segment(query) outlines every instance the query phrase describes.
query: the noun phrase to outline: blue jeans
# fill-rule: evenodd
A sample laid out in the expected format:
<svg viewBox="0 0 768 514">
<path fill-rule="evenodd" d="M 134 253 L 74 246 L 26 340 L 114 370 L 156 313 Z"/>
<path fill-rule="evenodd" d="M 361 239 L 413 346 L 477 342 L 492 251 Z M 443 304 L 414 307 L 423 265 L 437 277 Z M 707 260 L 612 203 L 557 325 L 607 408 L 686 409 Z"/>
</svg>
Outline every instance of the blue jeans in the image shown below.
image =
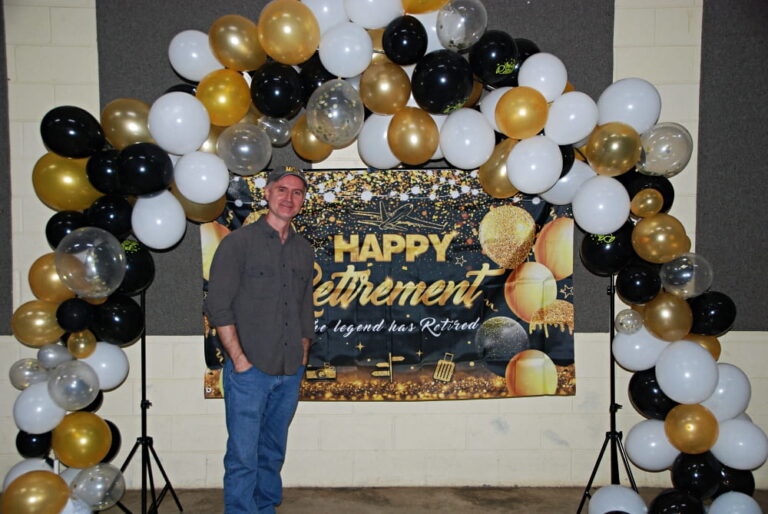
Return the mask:
<svg viewBox="0 0 768 514">
<path fill-rule="evenodd" d="M 224 459 L 224 489 L 225 513 L 230 514 L 273 513 L 282 500 L 282 484 L 280 473 L 285 457 L 288 429 L 297 407 L 299 390 L 304 367 L 300 367 L 295 375 L 269 375 L 253 367 L 243 373 L 236 373 L 231 361 L 227 358 L 223 372 L 223 380 L 225 399 L 226 421 L 228 433 L 227 449 Z"/>
</svg>

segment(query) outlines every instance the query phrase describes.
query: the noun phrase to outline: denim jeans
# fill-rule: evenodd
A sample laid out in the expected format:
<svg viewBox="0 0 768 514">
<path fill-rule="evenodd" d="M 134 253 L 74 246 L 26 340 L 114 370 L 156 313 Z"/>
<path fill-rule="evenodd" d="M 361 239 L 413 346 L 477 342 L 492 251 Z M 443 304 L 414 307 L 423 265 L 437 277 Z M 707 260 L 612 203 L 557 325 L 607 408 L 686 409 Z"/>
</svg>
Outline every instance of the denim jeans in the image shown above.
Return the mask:
<svg viewBox="0 0 768 514">
<path fill-rule="evenodd" d="M 269 375 L 253 367 L 243 373 L 236 373 L 231 361 L 227 359 L 223 372 L 226 418 L 228 437 L 226 453 L 224 459 L 224 497 L 226 514 L 273 513 L 282 500 L 282 484 L 280 473 L 285 456 L 288 428 L 297 407 L 299 389 L 304 367 L 300 367 L 295 375 Z"/>
</svg>

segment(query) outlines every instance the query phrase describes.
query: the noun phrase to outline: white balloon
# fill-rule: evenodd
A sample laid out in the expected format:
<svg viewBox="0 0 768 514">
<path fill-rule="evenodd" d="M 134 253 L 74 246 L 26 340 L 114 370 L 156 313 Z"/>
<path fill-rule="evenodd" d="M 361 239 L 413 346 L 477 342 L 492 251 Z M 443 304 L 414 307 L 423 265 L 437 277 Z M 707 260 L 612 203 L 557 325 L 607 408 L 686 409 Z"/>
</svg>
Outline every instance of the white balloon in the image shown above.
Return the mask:
<svg viewBox="0 0 768 514">
<path fill-rule="evenodd" d="M 481 113 L 472 109 L 462 108 L 453 112 L 448 116 L 440 130 L 440 146 L 446 160 L 456 167 L 464 169 L 475 169 L 487 161 L 493 152 L 495 145 L 495 135 L 492 127 Z"/>
<path fill-rule="evenodd" d="M 208 137 L 210 129 L 210 120 L 207 110 L 199 100 L 190 94 L 179 92 L 172 92 L 163 95 L 156 100 L 151 107 L 148 116 L 148 128 L 159 147 L 170 153 L 181 155 L 197 150 Z"/>
<path fill-rule="evenodd" d="M 446 120 L 449 115 L 436 114 L 428 113 L 435 122 L 437 126 L 439 132 L 441 132 Z M 439 143 L 433 155 L 429 160 L 436 160 L 443 159 L 444 155 L 440 145 Z M 418 105 L 414 103 L 414 107 Z M 410 99 L 413 99 L 412 94 Z"/>
<path fill-rule="evenodd" d="M 572 203 L 576 193 L 583 183 L 597 175 L 586 163 L 577 159 L 567 174 L 560 178 L 554 186 L 548 190 L 540 194 L 541 198 L 547 202 L 554 205 L 566 205 Z"/>
<path fill-rule="evenodd" d="M 654 336 L 645 327 L 641 327 L 637 332 L 631 333 L 620 333 L 616 334 L 613 340 L 612 347 L 613 354 L 616 362 L 624 368 L 630 371 L 643 371 L 654 367 L 663 351 L 667 348 L 670 343 Z"/>
<path fill-rule="evenodd" d="M 752 470 L 761 466 L 768 457 L 768 438 L 761 428 L 750 422 L 742 420 L 732 419 L 720 423 L 718 439 L 711 449 L 712 454 L 723 464 L 734 469 L 745 470 Z"/>
<path fill-rule="evenodd" d="M 320 30 L 321 35 L 325 33 L 330 28 L 340 23 L 348 21 L 348 17 L 344 5 L 344 0 L 303 0 L 303 3 L 307 5 L 314 15 L 317 20 Z"/>
<path fill-rule="evenodd" d="M 319 55 L 322 65 L 331 73 L 340 77 L 353 77 L 362 73 L 371 62 L 373 49 L 371 38 L 361 26 L 350 22 L 337 24 L 321 36 L 319 47 Z"/>
<path fill-rule="evenodd" d="M 174 168 L 174 179 L 180 193 L 186 198 L 196 203 L 205 204 L 214 202 L 226 193 L 229 183 L 229 173 L 225 162 L 217 155 L 206 152 L 195 151 L 184 155 Z"/>
<path fill-rule="evenodd" d="M 706 349 L 694 342 L 685 340 L 672 343 L 661 353 L 656 363 L 655 372 L 660 389 L 671 399 L 681 404 L 695 404 L 703 401 L 710 397 L 715 390 L 718 382 L 718 367 L 713 357 Z"/>
<path fill-rule="evenodd" d="M 52 468 L 43 458 L 29 458 L 18 462 L 9 469 L 4 478 L 2 486 L 3 492 L 15 479 L 24 474 L 33 471 L 48 471 L 52 472 Z"/>
<path fill-rule="evenodd" d="M 626 221 L 630 212 L 630 198 L 625 188 L 614 178 L 602 176 L 596 176 L 585 181 L 578 189 L 573 199 L 572 208 L 575 221 L 584 231 L 593 234 L 609 234 L 619 229 Z"/>
<path fill-rule="evenodd" d="M 501 97 L 508 91 L 512 89 L 512 87 L 500 87 L 495 89 L 486 95 L 480 102 L 480 110 L 489 122 L 495 131 L 500 132 L 495 115 L 496 107 Z"/>
<path fill-rule="evenodd" d="M 403 14 L 403 9 L 401 0 L 345 0 L 344 5 L 347 14 L 351 21 L 367 29 L 375 29 L 385 27 L 390 21 Z"/>
<path fill-rule="evenodd" d="M 529 57 L 524 61 L 520 68 L 518 78 L 518 84 L 521 86 L 526 86 L 537 90 L 544 96 L 547 102 L 551 102 L 560 96 L 563 92 L 567 83 L 567 71 L 565 66 L 561 60 L 553 54 L 544 52 L 540 52 Z"/>
<path fill-rule="evenodd" d="M 92 354 L 87 357 L 80 360 L 90 365 L 96 373 L 98 377 L 101 389 L 106 391 L 114 389 L 123 383 L 129 372 L 129 361 L 124 351 L 119 346 L 104 342 L 98 342 L 95 349 Z"/>
<path fill-rule="evenodd" d="M 661 98 L 657 90 L 651 83 L 639 78 L 625 78 L 617 81 L 606 88 L 600 96 L 597 103 L 599 114 L 598 122 L 600 125 L 611 122 L 620 122 L 631 126 L 640 134 L 648 130 L 657 122 L 661 109 Z"/>
<path fill-rule="evenodd" d="M 669 468 L 674 462 L 680 452 L 670 443 L 665 433 L 664 422 L 656 419 L 648 419 L 636 424 L 628 433 L 625 442 L 626 453 L 635 465 L 647 471 L 659 471 Z"/>
<path fill-rule="evenodd" d="M 384 115 L 372 114 L 364 123 L 363 127 L 358 137 L 357 144 L 359 154 L 362 160 L 370 167 L 381 169 L 388 169 L 396 166 L 400 161 L 392 152 L 389 147 L 387 140 L 387 133 L 390 121 L 394 117 L 391 115 Z"/>
<path fill-rule="evenodd" d="M 708 510 L 708 514 L 762 514 L 762 509 L 756 500 L 744 493 L 736 491 L 730 491 L 719 496 L 714 500 Z"/>
<path fill-rule="evenodd" d="M 531 194 L 538 194 L 548 190 L 558 181 L 563 168 L 562 154 L 557 144 L 545 136 L 535 136 L 520 141 L 511 151 L 507 159 L 507 174 L 510 181 L 520 192 Z"/>
<path fill-rule="evenodd" d="M 151 195 L 140 196 L 134 206 L 131 219 L 133 232 L 141 242 L 151 248 L 160 250 L 169 248 L 179 242 L 183 236 L 186 228 L 186 220 L 183 208 L 170 191 L 165 190 Z"/>
<path fill-rule="evenodd" d="M 59 514 L 91 514 L 92 512 L 91 508 L 82 500 L 78 498 L 74 497 L 70 497 L 68 501 L 60 512 Z"/>
<path fill-rule="evenodd" d="M 604 514 L 613 511 L 622 511 L 628 514 L 646 514 L 647 508 L 643 500 L 640 495 L 630 488 L 618 485 L 608 485 L 600 488 L 592 495 L 589 501 L 588 514 Z"/>
<path fill-rule="evenodd" d="M 408 14 L 419 20 L 426 29 L 428 41 L 427 45 L 426 54 L 436 50 L 440 50 L 444 48 L 437 33 L 437 23 L 438 11 L 436 10 L 427 13 L 417 14 Z"/>
<path fill-rule="evenodd" d="M 710 410 L 720 422 L 737 417 L 745 411 L 749 403 L 751 395 L 751 386 L 748 378 L 744 372 L 734 365 L 726 363 L 718 363 L 718 381 L 715 390 L 710 397 L 700 404 Z"/>
<path fill-rule="evenodd" d="M 596 103 L 587 95 L 581 92 L 573 91 L 562 95 L 553 102 L 549 109 L 548 115 L 544 130 L 546 135 L 559 145 L 567 145 L 575 143 L 588 136 L 596 126 L 598 118 L 598 109 Z"/>
<path fill-rule="evenodd" d="M 208 34 L 198 30 L 184 30 L 176 35 L 171 41 L 168 50 L 169 61 L 175 71 L 184 78 L 194 82 L 198 82 L 209 73 L 224 67 L 215 57 L 210 47 Z"/>
<path fill-rule="evenodd" d="M 63 418 L 66 411 L 55 403 L 48 392 L 48 382 L 40 382 L 31 385 L 21 392 L 15 401 L 13 411 L 14 421 L 19 429 L 32 434 L 41 434 L 53 430 Z"/>
</svg>

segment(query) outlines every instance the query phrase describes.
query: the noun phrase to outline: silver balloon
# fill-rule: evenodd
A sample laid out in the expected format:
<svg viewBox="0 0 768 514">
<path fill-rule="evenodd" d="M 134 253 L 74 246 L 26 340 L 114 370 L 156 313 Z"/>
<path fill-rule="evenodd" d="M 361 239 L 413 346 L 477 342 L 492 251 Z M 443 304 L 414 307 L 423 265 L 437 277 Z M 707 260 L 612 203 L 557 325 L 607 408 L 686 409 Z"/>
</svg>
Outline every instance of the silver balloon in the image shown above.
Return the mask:
<svg viewBox="0 0 768 514">
<path fill-rule="evenodd" d="M 72 491 L 75 497 L 81 500 L 94 510 L 104 510 L 113 506 L 121 499 L 125 492 L 125 480 L 119 468 L 107 463 L 102 463 L 84 469 L 78 473 L 71 485 Z"/>
<path fill-rule="evenodd" d="M 48 383 L 48 393 L 56 404 L 65 410 L 74 411 L 84 408 L 94 401 L 99 391 L 99 380 L 95 371 L 87 364 L 79 360 L 73 360 L 61 364 L 51 371 Z"/>
<path fill-rule="evenodd" d="M 318 139 L 336 148 L 341 148 L 354 141 L 362 128 L 364 120 L 364 107 L 358 91 L 351 85 L 342 79 L 334 79 L 323 84 L 316 89 L 309 98 L 306 109 L 308 128 Z"/>
<path fill-rule="evenodd" d="M 713 271 L 711 265 L 704 257 L 693 253 L 686 253 L 662 265 L 659 273 L 663 287 L 666 291 L 686 299 L 697 296 L 705 292 L 711 287 L 713 280 Z"/>
<path fill-rule="evenodd" d="M 643 326 L 643 316 L 637 311 L 630 309 L 624 309 L 617 314 L 615 320 L 616 333 L 629 334 L 633 334 L 639 331 Z"/>
<path fill-rule="evenodd" d="M 244 176 L 252 175 L 264 169 L 272 158 L 272 144 L 270 138 L 262 127 L 247 123 L 239 123 L 228 127 L 219 135 L 216 147 L 216 151 L 232 173 Z"/>
<path fill-rule="evenodd" d="M 25 358 L 17 361 L 9 368 L 9 376 L 12 386 L 20 390 L 23 390 L 35 383 L 43 382 L 48 380 L 48 372 L 45 368 L 41 366 L 38 360 L 33 358 Z"/>
<path fill-rule="evenodd" d="M 126 261 L 125 254 L 119 240 L 112 234 L 102 229 L 94 227 L 84 227 L 73 231 L 63 238 L 57 247 L 55 253 L 55 261 L 56 269 L 63 283 L 79 296 L 87 298 L 100 298 L 107 297 L 119 287 L 124 277 L 126 268 Z"/>
<path fill-rule="evenodd" d="M 641 156 L 636 169 L 645 174 L 663 176 L 669 178 L 674 176 L 681 172 L 689 162 L 693 149 L 693 140 L 687 129 L 682 125 L 672 122 L 666 122 L 657 124 L 641 135 Z"/>
<path fill-rule="evenodd" d="M 466 50 L 480 39 L 487 27 L 487 11 L 480 0 L 452 0 L 440 8 L 438 12 L 436 29 L 439 40 L 445 48 L 458 52 Z"/>
<path fill-rule="evenodd" d="M 277 118 L 266 116 L 264 116 L 259 120 L 258 125 L 265 130 L 271 141 L 273 147 L 281 147 L 287 144 L 290 140 L 291 136 L 290 132 L 291 128 L 290 122 L 285 118 Z"/>
<path fill-rule="evenodd" d="M 74 357 L 65 346 L 57 343 L 52 343 L 40 347 L 37 353 L 37 360 L 42 367 L 46 369 L 51 370 L 60 364 L 74 359 Z"/>
</svg>

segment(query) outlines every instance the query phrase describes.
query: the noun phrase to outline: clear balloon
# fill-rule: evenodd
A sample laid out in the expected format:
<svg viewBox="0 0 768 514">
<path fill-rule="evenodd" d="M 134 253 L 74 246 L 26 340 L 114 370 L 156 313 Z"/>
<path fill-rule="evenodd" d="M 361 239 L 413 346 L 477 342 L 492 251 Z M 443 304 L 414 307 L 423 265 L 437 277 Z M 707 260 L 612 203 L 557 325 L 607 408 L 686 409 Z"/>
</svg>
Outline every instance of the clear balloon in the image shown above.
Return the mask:
<svg viewBox="0 0 768 514">
<path fill-rule="evenodd" d="M 661 471 L 671 466 L 680 452 L 669 441 L 666 436 L 663 421 L 654 419 L 642 421 L 634 426 L 627 435 L 625 443 L 625 448 L 628 456 L 636 466 L 648 471 Z"/>
<path fill-rule="evenodd" d="M 123 496 L 125 492 L 125 481 L 121 470 L 110 463 L 100 463 L 80 471 L 72 483 L 71 488 L 74 495 L 88 505 L 91 509 L 101 511 L 114 506 Z"/>
<path fill-rule="evenodd" d="M 354 141 L 361 129 L 364 121 L 364 106 L 359 94 L 356 89 L 345 81 L 340 79 L 334 79 L 323 84 L 314 91 L 308 100 L 306 109 L 307 123 L 310 131 L 314 134 L 323 142 L 337 148 L 343 147 Z"/>
<path fill-rule="evenodd" d="M 684 340 L 672 343 L 660 354 L 656 364 L 656 375 L 660 387 L 667 396 L 678 403 L 687 404 L 697 404 L 709 398 L 715 390 L 718 380 L 718 369 L 717 364 L 709 352 L 696 343 Z"/>
<path fill-rule="evenodd" d="M 227 168 L 234 173 L 245 176 L 252 175 L 266 167 L 272 156 L 272 144 L 269 137 L 263 128 L 254 124 L 239 123 L 226 128 L 219 137 L 216 148 L 217 153 L 223 160 Z M 229 180 L 227 175 L 227 185 Z"/>
<path fill-rule="evenodd" d="M 597 103 L 599 112 L 598 124 L 602 125 L 611 122 L 620 122 L 630 126 L 639 134 L 646 132 L 657 122 L 661 109 L 661 97 L 655 87 L 647 81 L 637 78 L 625 78 L 617 81 L 606 88 L 600 96 Z"/>
<path fill-rule="evenodd" d="M 663 264 L 659 273 L 664 289 L 668 292 L 686 299 L 700 295 L 709 289 L 713 280 L 713 271 L 711 266 L 705 258 L 697 254 L 691 253 L 685 253 L 674 259 Z"/>
<path fill-rule="evenodd" d="M 577 224 L 586 232 L 594 234 L 609 234 L 619 229 L 626 221 L 630 212 L 630 199 L 626 190 L 619 181 L 611 177 L 597 176 L 585 181 L 575 194 L 572 205 L 574 217 Z"/>
<path fill-rule="evenodd" d="M 55 262 L 57 271 L 63 283 L 70 289 L 82 297 L 89 298 L 102 298 L 108 296 L 118 288 L 125 275 L 126 263 L 125 253 L 118 239 L 110 233 L 102 229 L 93 227 L 83 227 L 72 232 L 63 238 L 56 249 Z"/>
<path fill-rule="evenodd" d="M 214 56 L 209 43 L 209 36 L 203 32 L 196 30 L 186 30 L 177 34 L 171 41 L 168 51 L 168 55 L 171 65 L 176 72 L 184 78 L 193 82 L 198 82 L 206 75 L 211 72 L 224 67 Z"/>
<path fill-rule="evenodd" d="M 479 167 L 489 159 L 495 148 L 495 138 L 493 129 L 481 113 L 473 109 L 461 108 L 449 114 L 440 131 L 440 145 L 445 159 L 456 167 L 464 169 L 473 169 Z"/>
<path fill-rule="evenodd" d="M 645 327 L 641 327 L 639 330 L 633 333 L 618 333 L 614 338 L 612 345 L 612 351 L 616 362 L 624 368 L 630 371 L 643 371 L 654 367 L 663 351 L 668 347 L 669 343 L 654 336 L 645 329 Z"/>
<path fill-rule="evenodd" d="M 91 355 L 81 360 L 91 367 L 98 377 L 99 384 L 101 389 L 107 391 L 114 389 L 120 385 L 127 377 L 129 370 L 129 362 L 124 350 L 118 346 L 113 344 L 102 342 L 98 342 L 94 351 Z"/>
<path fill-rule="evenodd" d="M 19 390 L 23 390 L 33 384 L 43 382 L 47 382 L 48 378 L 48 372 L 45 368 L 41 366 L 37 359 L 29 358 L 23 358 L 12 364 L 9 370 L 9 378 L 12 386 Z"/>
<path fill-rule="evenodd" d="M 465 50 L 477 42 L 484 33 L 487 26 L 487 11 L 480 0 L 453 0 L 439 8 L 437 19 L 437 34 L 440 42 L 446 48 L 458 52 Z"/>
<path fill-rule="evenodd" d="M 210 129 L 210 117 L 204 105 L 194 96 L 180 92 L 171 92 L 161 96 L 151 106 L 148 117 L 148 124 L 151 135 L 162 149 L 173 154 L 182 155 L 197 150 L 207 139 Z"/>
<path fill-rule="evenodd" d="M 65 362 L 73 360 L 73 356 L 66 347 L 56 343 L 51 343 L 40 347 L 37 353 L 37 361 L 40 366 L 48 370 L 52 370 L 57 366 Z"/>
<path fill-rule="evenodd" d="M 624 309 L 617 314 L 615 320 L 615 328 L 618 333 L 627 334 L 633 334 L 639 331 L 643 326 L 643 316 L 638 312 L 632 309 Z"/>
<path fill-rule="evenodd" d="M 709 409 L 720 422 L 737 417 L 745 411 L 751 398 L 751 387 L 749 379 L 744 372 L 734 365 L 725 363 L 718 363 L 718 381 L 715 390 L 710 397 L 700 403 L 701 405 Z"/>
<path fill-rule="evenodd" d="M 693 141 L 691 135 L 685 127 L 677 123 L 665 122 L 656 125 L 641 135 L 641 155 L 637 167 L 639 172 L 649 175 L 657 175 L 670 178 L 683 171 L 691 157 L 693 149 Z"/>
<path fill-rule="evenodd" d="M 387 135 L 389 124 L 393 117 L 392 115 L 383 115 L 373 114 L 365 121 L 357 141 L 358 153 L 363 161 L 369 166 L 380 169 L 387 169 L 395 167 L 400 161 L 392 152 L 389 147 L 387 140 Z"/>
<path fill-rule="evenodd" d="M 14 421 L 19 429 L 32 434 L 40 434 L 53 430 L 63 418 L 66 411 L 56 404 L 48 393 L 48 387 L 46 382 L 40 382 L 31 385 L 22 391 L 15 401 L 13 411 Z"/>
<path fill-rule="evenodd" d="M 551 140 L 545 136 L 535 136 L 521 141 L 511 150 L 507 162 L 507 171 L 510 182 L 521 192 L 531 194 L 539 194 L 552 188 L 559 179 L 563 166 L 562 154 L 558 146 Z"/>
<path fill-rule="evenodd" d="M 590 498 L 588 509 L 588 514 L 605 514 L 612 511 L 624 512 L 628 514 L 646 514 L 647 508 L 641 496 L 631 488 L 618 485 L 608 485 L 600 488 Z"/>
<path fill-rule="evenodd" d="M 131 219 L 133 232 L 140 241 L 147 246 L 159 250 L 170 248 L 181 240 L 186 230 L 186 220 L 183 208 L 170 191 L 162 191 L 162 192 L 139 197 L 134 206 Z"/>
<path fill-rule="evenodd" d="M 65 507 L 61 510 L 59 514 L 91 514 L 92 512 L 91 508 L 87 504 L 81 500 L 75 497 L 70 497 Z"/>
<path fill-rule="evenodd" d="M 258 121 L 258 126 L 262 128 L 270 139 L 272 146 L 277 147 L 281 147 L 290 142 L 290 133 L 291 127 L 289 121 L 284 118 L 276 118 L 268 116 L 262 116 Z"/>
<path fill-rule="evenodd" d="M 51 371 L 48 383 L 48 390 L 51 397 L 57 405 L 68 411 L 76 411 L 89 405 L 96 397 L 99 391 L 99 380 L 94 370 L 86 363 L 80 360 L 72 360 L 59 365 Z"/>
</svg>

